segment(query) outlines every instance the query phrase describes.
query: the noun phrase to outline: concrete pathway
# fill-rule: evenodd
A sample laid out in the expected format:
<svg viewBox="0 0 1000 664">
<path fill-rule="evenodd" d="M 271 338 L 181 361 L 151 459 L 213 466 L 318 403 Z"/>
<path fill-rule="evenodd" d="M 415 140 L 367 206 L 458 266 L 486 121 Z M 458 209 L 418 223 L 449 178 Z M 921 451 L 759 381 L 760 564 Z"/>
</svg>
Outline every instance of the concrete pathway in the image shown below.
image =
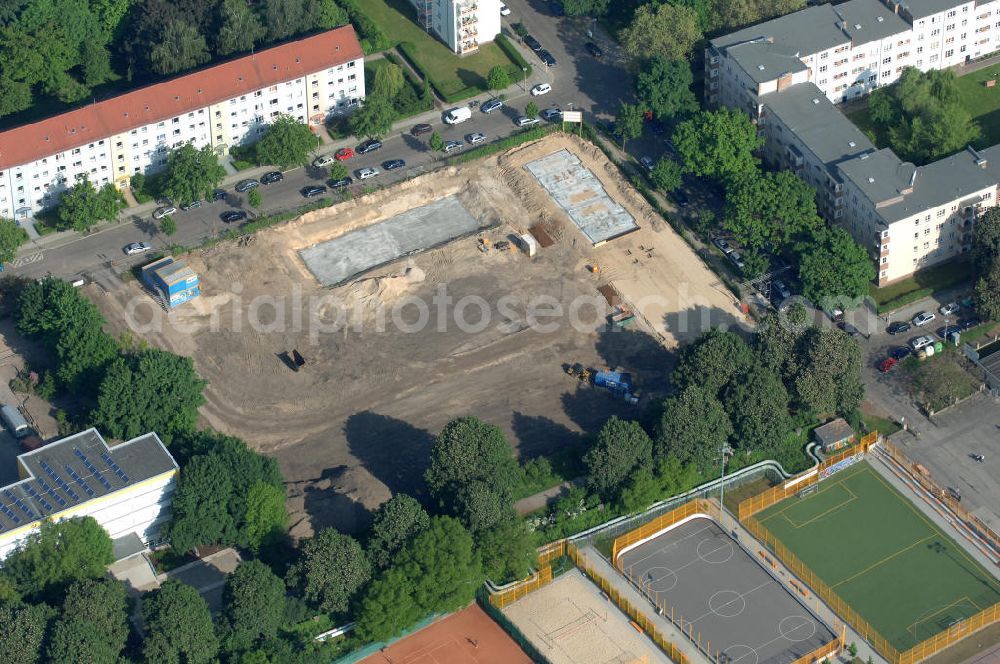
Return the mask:
<svg viewBox="0 0 1000 664">
<path fill-rule="evenodd" d="M 579 477 L 524 498 L 517 501 L 514 506 L 518 514 L 522 516 L 526 515 L 550 504 L 572 488 L 574 485 L 581 486 L 586 483 L 586 477 Z"/>
</svg>

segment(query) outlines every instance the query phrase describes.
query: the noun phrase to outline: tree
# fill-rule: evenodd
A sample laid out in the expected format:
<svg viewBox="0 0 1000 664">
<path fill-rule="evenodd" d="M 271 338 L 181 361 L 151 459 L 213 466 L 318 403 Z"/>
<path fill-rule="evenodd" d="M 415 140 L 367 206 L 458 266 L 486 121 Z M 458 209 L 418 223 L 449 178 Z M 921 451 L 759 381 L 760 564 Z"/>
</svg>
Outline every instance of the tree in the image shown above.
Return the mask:
<svg viewBox="0 0 1000 664">
<path fill-rule="evenodd" d="M 626 142 L 639 137 L 642 133 L 643 117 L 643 112 L 637 105 L 621 102 L 618 114 L 616 118 L 613 131 L 614 135 L 622 141 L 622 149 L 624 150 Z"/>
<path fill-rule="evenodd" d="M 801 303 L 795 302 L 785 314 L 773 313 L 765 315 L 758 324 L 754 340 L 757 360 L 766 368 L 773 370 L 786 381 L 792 378 L 798 371 L 802 361 L 799 349 L 801 340 L 808 325 L 807 312 Z"/>
<path fill-rule="evenodd" d="M 391 567 L 386 570 L 368 586 L 361 601 L 356 621 L 356 635 L 365 642 L 375 642 L 384 641 L 397 635 L 424 616 L 415 601 L 413 583 L 406 571 L 398 567 Z"/>
<path fill-rule="evenodd" d="M 657 56 L 641 69 L 637 76 L 635 85 L 637 96 L 650 111 L 660 120 L 669 120 L 676 116 L 690 114 L 698 109 L 698 103 L 691 89 L 693 78 L 690 63 L 682 59 L 669 59 Z"/>
<path fill-rule="evenodd" d="M 606 500 L 614 500 L 631 474 L 636 468 L 651 465 L 653 443 L 638 423 L 619 419 L 614 415 L 601 429 L 593 445 L 584 456 L 583 460 L 588 470 L 588 486 Z"/>
<path fill-rule="evenodd" d="M 628 56 L 638 60 L 659 56 L 671 60 L 683 60 L 689 58 L 695 45 L 703 36 L 699 28 L 697 14 L 690 8 L 678 5 L 650 3 L 640 6 L 636 11 L 630 25 L 620 32 L 619 39 Z"/>
<path fill-rule="evenodd" d="M 225 56 L 230 54 L 249 51 L 262 40 L 265 34 L 265 30 L 259 18 L 251 8 L 246 0 L 223 0 L 218 5 L 218 15 L 219 27 L 215 42 L 215 50 L 217 54 Z"/>
<path fill-rule="evenodd" d="M 525 108 L 524 112 L 526 116 L 533 119 L 537 117 L 539 113 L 539 109 L 537 104 L 533 101 L 529 101 Z"/>
<path fill-rule="evenodd" d="M 468 604 L 483 581 L 483 576 L 480 559 L 474 548 L 472 537 L 456 519 L 444 516 L 432 517 L 428 528 L 413 538 L 403 549 L 399 555 L 397 565 L 406 572 L 412 584 L 415 603 L 423 615 L 452 612 Z"/>
<path fill-rule="evenodd" d="M 405 84 L 403 71 L 401 67 L 386 60 L 381 66 L 377 67 L 374 74 L 372 88 L 367 94 L 385 100 L 390 100 L 396 97 Z"/>
<path fill-rule="evenodd" d="M 83 661 L 95 664 L 118 664 L 121 660 L 120 648 L 117 652 L 112 645 L 104 641 L 89 622 L 72 616 L 66 616 L 54 623 L 48 639 L 48 662 L 64 664 L 72 664 Z"/>
<path fill-rule="evenodd" d="M 725 184 L 757 173 L 758 161 L 754 154 L 763 144 L 763 140 L 758 136 L 756 128 L 745 113 L 738 110 L 724 108 L 718 110 L 698 113 L 678 125 L 672 137 L 673 143 L 683 162 L 685 171 L 700 177 L 706 177 Z"/>
<path fill-rule="evenodd" d="M 752 366 L 754 359 L 750 348 L 740 336 L 734 333 L 713 328 L 699 337 L 695 342 L 681 349 L 676 367 L 670 379 L 678 390 L 690 385 L 700 385 L 715 395 L 736 377 L 742 374 Z"/>
<path fill-rule="evenodd" d="M 489 71 L 487 75 L 487 86 L 495 94 L 507 88 L 510 84 L 510 78 L 506 69 L 500 65 L 494 65 Z"/>
<path fill-rule="evenodd" d="M 285 604 L 285 586 L 282 580 L 274 574 L 268 566 L 257 560 L 250 560 L 239 565 L 226 581 L 223 599 L 224 611 L 221 630 L 227 642 L 227 649 L 231 651 L 247 650 L 262 640 L 273 638 L 282 624 Z"/>
<path fill-rule="evenodd" d="M 971 255 L 973 267 L 980 274 L 984 274 L 989 271 L 1000 256 L 1000 207 L 990 207 L 977 219 L 973 228 L 973 234 Z"/>
<path fill-rule="evenodd" d="M 973 299 L 976 310 L 985 318 L 991 320 L 1000 320 L 1000 259 L 998 259 L 976 283 L 973 294 Z"/>
<path fill-rule="evenodd" d="M 207 62 L 211 59 L 205 39 L 196 27 L 181 19 L 175 19 L 166 24 L 158 41 L 153 43 L 149 52 L 150 64 L 153 71 L 161 75 L 167 75 L 194 68 Z"/>
<path fill-rule="evenodd" d="M 227 544 L 236 540 L 236 524 L 228 509 L 227 500 L 232 493 L 232 478 L 229 469 L 219 455 L 198 455 L 185 464 L 178 478 L 177 487 L 172 503 L 172 519 L 166 531 L 175 551 L 186 552 L 205 544 Z"/>
<path fill-rule="evenodd" d="M 723 395 L 723 403 L 730 416 L 734 431 L 732 439 L 734 447 L 747 453 L 770 450 L 781 445 L 791 428 L 789 413 L 789 398 L 786 388 L 776 373 L 756 365 L 729 385 Z"/>
<path fill-rule="evenodd" d="M 308 126 L 297 121 L 294 117 L 287 115 L 281 115 L 269 124 L 264 135 L 256 145 L 256 156 L 259 164 L 272 164 L 280 168 L 285 169 L 306 164 L 309 160 L 310 154 L 322 141 L 312 132 Z"/>
<path fill-rule="evenodd" d="M 597 17 L 604 16 L 607 12 L 611 0 L 561 0 L 565 13 L 570 16 L 588 16 Z"/>
<path fill-rule="evenodd" d="M 312 605 L 323 612 L 343 614 L 347 611 L 350 601 L 371 578 L 372 567 L 361 546 L 354 538 L 341 534 L 334 529 L 328 528 L 319 532 L 317 536 L 302 544 L 299 560 L 295 562 L 289 570 L 287 579 L 290 587 L 294 588 Z"/>
<path fill-rule="evenodd" d="M 171 215 L 167 215 L 160 221 L 160 228 L 161 232 L 168 236 L 170 236 L 176 233 L 177 227 L 176 223 Z"/>
<path fill-rule="evenodd" d="M 395 118 L 395 112 L 391 100 L 372 96 L 368 96 L 362 106 L 353 113 L 350 120 L 351 131 L 355 136 L 373 139 L 378 139 L 388 134 L 392 127 L 392 123 Z"/>
<path fill-rule="evenodd" d="M 153 430 L 168 440 L 176 433 L 194 430 L 198 416 L 198 409 L 205 401 L 202 393 L 207 383 L 196 374 L 191 358 L 177 355 L 159 349 L 151 348 L 115 360 L 108 369 L 99 389 L 96 409 L 90 416 L 95 425 L 114 438 L 129 439 Z"/>
<path fill-rule="evenodd" d="M 407 494 L 399 493 L 380 505 L 374 514 L 372 524 L 368 532 L 366 547 L 368 558 L 377 569 L 382 569 L 388 566 L 407 541 L 428 527 L 430 518 L 419 502 Z"/>
<path fill-rule="evenodd" d="M 714 15 L 718 18 L 719 24 L 712 27 L 730 30 L 758 23 L 767 19 L 800 10 L 806 5 L 805 0 L 713 0 Z"/>
<path fill-rule="evenodd" d="M 280 488 L 262 481 L 256 481 L 247 495 L 245 513 L 242 525 L 240 540 L 254 552 L 258 552 L 262 546 L 279 538 L 287 525 L 287 513 L 285 507 L 285 494 Z"/>
<path fill-rule="evenodd" d="M 22 244 L 28 240 L 27 233 L 11 219 L 0 218 L 0 265 L 12 262 L 16 256 L 17 251 Z"/>
<path fill-rule="evenodd" d="M 57 211 L 61 229 L 71 229 L 81 232 L 87 232 L 100 221 L 114 221 L 125 207 L 122 197 L 111 184 L 106 184 L 98 191 L 86 176 L 62 195 Z"/>
<path fill-rule="evenodd" d="M 855 242 L 848 232 L 838 227 L 831 227 L 818 234 L 813 245 L 805 247 L 799 259 L 799 277 L 802 282 L 804 297 L 826 309 L 826 303 L 844 299 L 856 301 L 868 294 L 868 285 L 875 277 L 875 267 L 866 250 Z"/>
<path fill-rule="evenodd" d="M 733 433 L 733 427 L 723 406 L 717 397 L 717 392 L 698 383 L 692 383 L 675 395 L 666 399 L 656 442 L 656 455 L 658 459 L 675 458 L 683 465 L 694 464 L 702 473 L 706 473 L 719 457 L 721 450 Z"/>
<path fill-rule="evenodd" d="M 743 246 L 761 250 L 769 246 L 778 251 L 792 248 L 793 243 L 808 242 L 824 227 L 823 221 L 819 218 L 815 204 L 816 190 L 789 170 L 763 174 L 757 177 L 741 179 L 728 188 L 726 196 L 726 226 Z"/>
<path fill-rule="evenodd" d="M 105 571 L 105 567 L 113 561 L 112 544 L 107 532 L 91 517 L 76 517 L 56 522 L 44 521 L 38 531 L 29 534 L 5 560 L 3 571 L 15 584 L 17 588 L 23 595 L 35 597 L 52 598 L 62 597 L 67 586 L 75 581 L 102 577 Z"/>
<path fill-rule="evenodd" d="M 174 202 L 187 203 L 203 199 L 210 199 L 211 192 L 221 183 L 226 174 L 224 167 L 219 163 L 218 156 L 209 144 L 199 149 L 190 143 L 185 143 L 179 147 L 171 150 L 168 155 L 166 168 L 161 187 L 162 192 Z"/>
<path fill-rule="evenodd" d="M 432 448 L 430 464 L 425 474 L 425 479 L 431 494 L 442 506 L 457 507 L 455 497 L 460 489 L 479 479 L 507 501 L 511 500 L 514 488 L 520 481 L 520 469 L 514 457 L 510 446 L 500 428 L 473 417 L 465 417 L 450 421 L 440 433 Z"/>
<path fill-rule="evenodd" d="M 307 16 L 314 14 L 315 17 L 313 21 L 315 28 L 320 29 L 327 30 L 348 24 L 349 18 L 347 11 L 341 7 L 333 0 L 317 0 L 315 12 L 308 12 Z"/>
<path fill-rule="evenodd" d="M 864 397 L 864 386 L 861 373 L 862 353 L 859 344 L 847 334 L 837 329 L 810 328 L 805 334 L 802 343 L 803 366 L 795 378 L 793 392 L 799 409 L 818 414 L 835 413 L 845 416 L 858 409 Z"/>
<path fill-rule="evenodd" d="M 489 483 L 480 479 L 476 479 L 464 484 L 457 486 L 457 492 L 454 498 L 455 514 L 461 521 L 474 535 L 478 535 L 494 528 L 500 524 L 516 518 L 516 513 L 513 508 L 511 497 L 502 493 Z"/>
<path fill-rule="evenodd" d="M 34 605 L 17 602 L 0 602 L 0 660 L 7 664 L 35 664 L 40 661 L 42 649 L 50 616 L 50 609 L 44 604 Z"/>
<path fill-rule="evenodd" d="M 349 172 L 345 164 L 340 161 L 335 161 L 330 167 L 329 173 L 332 180 L 341 180 L 349 177 Z"/>
<path fill-rule="evenodd" d="M 477 540 L 477 548 L 482 559 L 485 575 L 494 582 L 500 584 L 525 578 L 537 564 L 538 557 L 533 536 L 522 519 L 509 519 L 486 531 L 479 534 Z"/>
<path fill-rule="evenodd" d="M 218 641 L 215 634 L 209 607 L 195 588 L 182 582 L 171 579 L 164 582 L 161 586 L 144 597 L 142 612 L 146 628 L 143 651 L 146 661 L 161 664 L 209 664 L 214 661 L 218 650 Z"/>
<path fill-rule="evenodd" d="M 262 196 L 258 188 L 254 188 L 249 191 L 248 196 L 248 203 L 256 209 L 259 209 L 262 203 Z"/>
<path fill-rule="evenodd" d="M 680 188 L 682 184 L 682 169 L 680 165 L 668 157 L 662 157 L 656 164 L 650 173 L 650 177 L 656 187 L 668 193 L 672 192 Z"/>
<path fill-rule="evenodd" d="M 62 616 L 55 622 L 48 644 L 48 661 L 72 664 L 82 661 L 100 663 L 116 664 L 121 661 L 121 654 L 125 647 L 129 632 L 127 599 L 124 585 L 119 581 L 108 579 L 96 579 L 77 582 L 71 585 L 63 603 Z"/>
<path fill-rule="evenodd" d="M 444 152 L 445 144 L 444 140 L 439 133 L 435 131 L 431 136 L 428 143 L 431 150 L 438 152 Z"/>
</svg>

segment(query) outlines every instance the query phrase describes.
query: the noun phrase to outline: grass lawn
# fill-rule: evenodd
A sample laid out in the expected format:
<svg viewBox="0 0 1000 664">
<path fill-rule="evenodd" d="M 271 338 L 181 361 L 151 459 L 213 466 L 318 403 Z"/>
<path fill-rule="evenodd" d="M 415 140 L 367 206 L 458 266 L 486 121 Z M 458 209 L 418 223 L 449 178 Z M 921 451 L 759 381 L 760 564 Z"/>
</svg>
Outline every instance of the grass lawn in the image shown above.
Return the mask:
<svg viewBox="0 0 1000 664">
<path fill-rule="evenodd" d="M 862 461 L 822 482 L 818 491 L 805 498 L 790 498 L 760 513 L 757 518 L 780 540 L 897 649 L 903 651 L 944 630 L 953 623 L 1000 602 L 1000 583 L 867 464 Z"/>
<path fill-rule="evenodd" d="M 870 286 L 870 294 L 878 306 L 880 311 L 888 311 L 897 308 L 938 291 L 954 286 L 968 280 L 973 276 L 970 263 L 961 261 L 950 261 L 940 265 L 928 268 L 915 273 L 903 280 L 881 288 Z"/>
<path fill-rule="evenodd" d="M 937 411 L 952 405 L 974 393 L 977 389 L 978 382 L 962 365 L 962 354 L 954 347 L 946 344 L 943 351 L 923 360 L 910 356 L 899 366 L 909 380 L 910 395 L 928 411 Z"/>
<path fill-rule="evenodd" d="M 457 56 L 440 41 L 420 27 L 415 21 L 415 12 L 407 0 L 366 0 L 365 11 L 381 28 L 391 42 L 395 44 L 407 44 L 406 53 L 443 97 L 455 99 L 471 97 L 486 90 L 486 77 L 492 66 L 499 65 L 507 69 L 512 81 L 518 81 L 522 75 L 520 68 L 494 43 L 482 44 L 477 53 L 463 57 Z"/>
</svg>

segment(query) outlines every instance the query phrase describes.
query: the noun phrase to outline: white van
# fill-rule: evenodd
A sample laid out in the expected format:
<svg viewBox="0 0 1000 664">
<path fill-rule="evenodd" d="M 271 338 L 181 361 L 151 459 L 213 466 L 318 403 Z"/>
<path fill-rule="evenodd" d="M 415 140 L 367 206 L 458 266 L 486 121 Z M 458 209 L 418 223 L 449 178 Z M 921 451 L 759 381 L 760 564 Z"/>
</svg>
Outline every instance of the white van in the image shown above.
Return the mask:
<svg viewBox="0 0 1000 664">
<path fill-rule="evenodd" d="M 456 107 L 446 112 L 443 119 L 445 123 L 452 125 L 458 124 L 467 120 L 471 119 L 472 115 L 471 109 L 467 107 Z"/>
<path fill-rule="evenodd" d="M 21 438 L 27 435 L 31 432 L 28 424 L 17 408 L 6 404 L 0 404 L 0 415 L 7 429 L 17 438 Z"/>
</svg>

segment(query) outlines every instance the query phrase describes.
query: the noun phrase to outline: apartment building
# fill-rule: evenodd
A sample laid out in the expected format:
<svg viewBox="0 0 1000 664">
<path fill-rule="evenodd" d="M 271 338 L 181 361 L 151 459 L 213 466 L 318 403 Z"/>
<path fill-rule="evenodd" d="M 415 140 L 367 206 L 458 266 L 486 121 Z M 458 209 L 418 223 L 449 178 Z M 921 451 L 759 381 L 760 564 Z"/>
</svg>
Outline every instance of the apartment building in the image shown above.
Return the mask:
<svg viewBox="0 0 1000 664">
<path fill-rule="evenodd" d="M 501 30 L 500 0 L 410 0 L 417 11 L 418 20 L 428 32 L 434 34 L 458 55 L 469 55 L 478 51 L 480 44 L 492 41 Z"/>
<path fill-rule="evenodd" d="M 132 175 L 153 173 L 165 165 L 168 151 L 189 142 L 200 148 L 209 144 L 221 155 L 233 147 L 253 142 L 263 134 L 268 123 L 284 113 L 318 130 L 332 115 L 349 111 L 365 97 L 363 52 L 352 27 L 346 26 L 268 49 L 0 133 L 0 217 L 24 219 L 57 202 L 61 192 L 86 176 L 98 187 L 110 182 L 121 190 L 129 185 Z"/>
<path fill-rule="evenodd" d="M 144 544 L 156 540 L 162 524 L 169 520 L 171 499 L 175 490 L 178 465 L 155 433 L 149 433 L 125 442 L 109 445 L 96 429 L 90 429 L 54 442 L 17 457 L 19 480 L 0 488 L 0 561 L 7 556 L 45 521 L 88 516 L 93 517 L 108 533 L 113 540 L 138 537 Z"/>
</svg>

